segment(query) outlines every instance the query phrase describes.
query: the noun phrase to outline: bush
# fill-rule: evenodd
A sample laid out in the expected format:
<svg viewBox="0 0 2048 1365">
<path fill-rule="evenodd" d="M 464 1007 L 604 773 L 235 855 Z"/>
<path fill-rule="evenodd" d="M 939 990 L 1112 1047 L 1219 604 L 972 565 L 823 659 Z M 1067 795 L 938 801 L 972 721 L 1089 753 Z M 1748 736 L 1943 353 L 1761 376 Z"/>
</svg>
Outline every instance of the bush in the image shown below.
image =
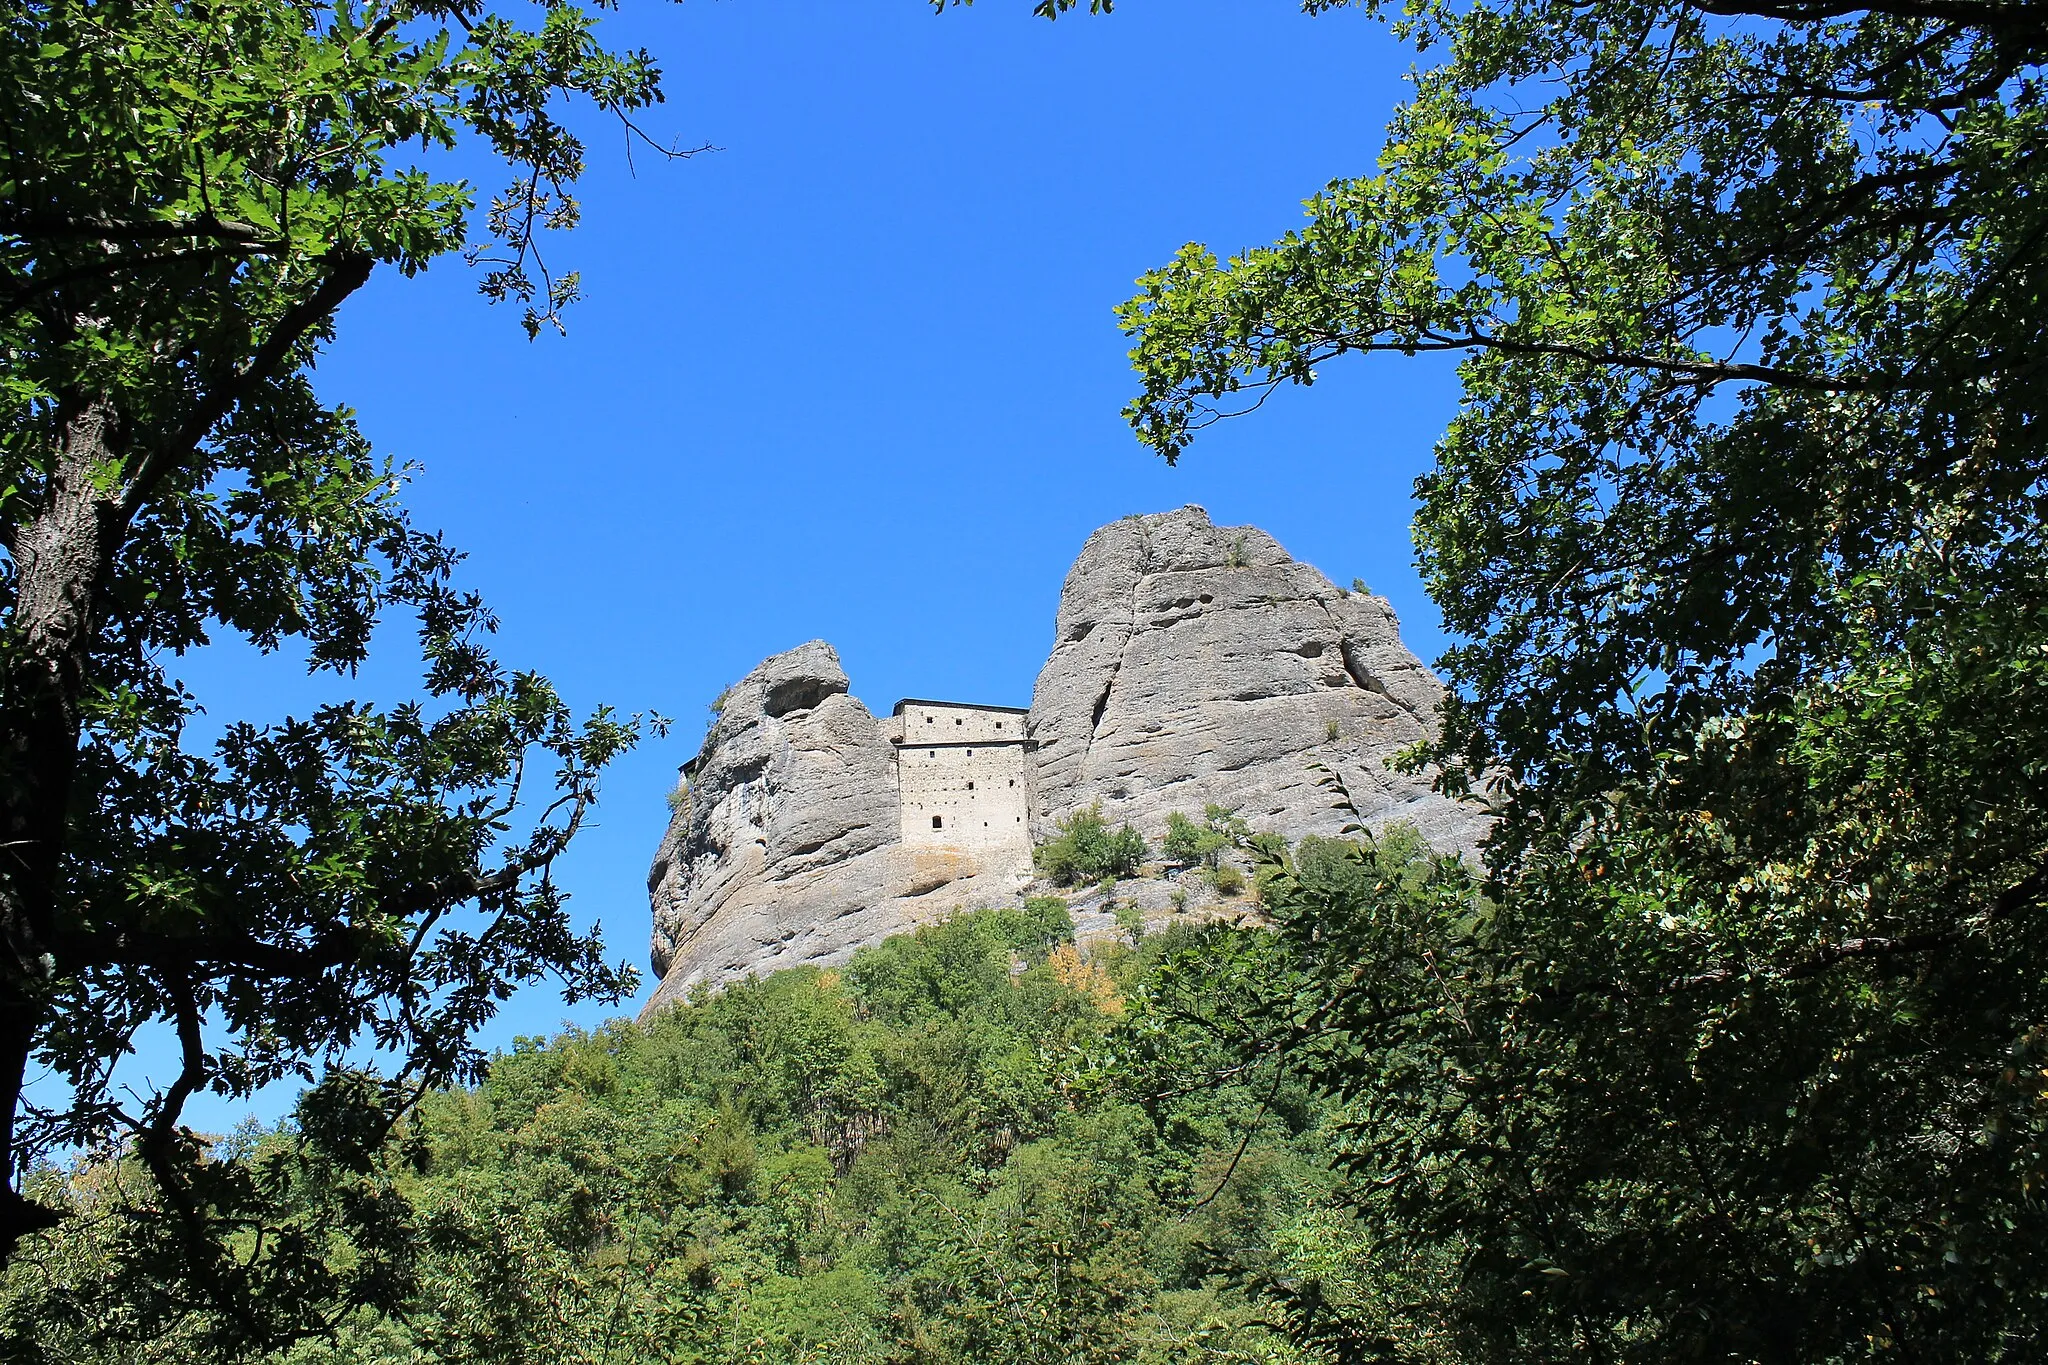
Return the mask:
<svg viewBox="0 0 2048 1365">
<path fill-rule="evenodd" d="M 1200 862 L 1213 869 L 1225 848 L 1240 846 L 1249 836 L 1248 826 L 1232 809 L 1211 803 L 1205 806 L 1202 821 L 1198 822 L 1178 811 L 1168 814 L 1168 830 L 1161 849 L 1170 859 L 1185 866 Z"/>
<path fill-rule="evenodd" d="M 1177 811 L 1169 814 L 1166 834 L 1162 844 L 1162 851 L 1167 858 L 1183 866 L 1206 860 L 1210 854 L 1221 847 L 1223 842 L 1220 835 Z"/>
<path fill-rule="evenodd" d="M 1104 824 L 1099 803 L 1059 821 L 1055 838 L 1034 848 L 1034 861 L 1042 874 L 1064 886 L 1090 880 L 1133 876 L 1149 850 L 1144 838 L 1128 823 L 1113 832 Z"/>
<path fill-rule="evenodd" d="M 1269 890 L 1275 881 L 1289 873 L 1284 863 L 1265 863 L 1255 868 L 1251 881 L 1251 902 L 1262 909 L 1267 905 Z"/>
<path fill-rule="evenodd" d="M 1245 884 L 1244 876 L 1234 865 L 1220 864 L 1207 870 L 1206 878 L 1210 885 L 1218 894 L 1228 897 L 1234 897 L 1243 891 Z"/>
<path fill-rule="evenodd" d="M 1293 870 L 1306 892 L 1328 898 L 1354 900 L 1365 895 L 1377 879 L 1370 848 L 1352 840 L 1313 835 L 1302 838 L 1293 855 Z"/>
<path fill-rule="evenodd" d="M 1304 837 L 1292 852 L 1291 869 L 1305 892 L 1327 901 L 1356 900 L 1369 894 L 1375 885 L 1398 886 L 1409 892 L 1419 891 L 1429 875 L 1434 853 L 1411 824 L 1397 823 L 1359 840 L 1311 835 Z"/>
<path fill-rule="evenodd" d="M 1020 911 L 1002 911 L 998 913 L 998 929 L 1013 950 L 1032 962 L 1041 961 L 1056 945 L 1073 941 L 1074 925 L 1065 900 L 1056 896 L 1027 897 Z"/>
<path fill-rule="evenodd" d="M 1144 912 L 1135 903 L 1118 907 L 1115 917 L 1119 931 L 1125 935 L 1134 947 L 1144 939 L 1146 933 Z"/>
</svg>

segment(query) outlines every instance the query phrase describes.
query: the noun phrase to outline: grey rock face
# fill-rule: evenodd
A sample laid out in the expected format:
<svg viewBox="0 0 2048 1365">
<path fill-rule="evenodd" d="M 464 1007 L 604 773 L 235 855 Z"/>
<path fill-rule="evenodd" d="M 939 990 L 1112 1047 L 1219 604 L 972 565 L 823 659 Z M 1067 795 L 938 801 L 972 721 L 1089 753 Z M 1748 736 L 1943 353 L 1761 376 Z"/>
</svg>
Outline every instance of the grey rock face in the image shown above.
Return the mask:
<svg viewBox="0 0 2048 1365">
<path fill-rule="evenodd" d="M 1040 838 L 1058 818 L 1098 801 L 1110 822 L 1128 821 L 1157 841 L 1173 809 L 1197 815 L 1208 802 L 1234 807 L 1252 826 L 1288 836 L 1337 833 L 1353 816 L 1336 808 L 1312 763 L 1339 774 L 1368 826 L 1407 820 L 1440 849 L 1470 850 L 1486 831 L 1484 813 L 1434 794 L 1426 780 L 1391 771 L 1385 760 L 1430 732 L 1442 685 L 1402 643 L 1393 611 L 1384 599 L 1342 592 L 1313 567 L 1293 560 L 1270 536 L 1254 527 L 1215 527 L 1201 507 L 1192 507 L 1113 523 L 1092 535 L 1066 579 L 1056 622 L 1056 643 L 1035 687 L 1029 731 L 1038 744 L 1037 810 Z"/>
<path fill-rule="evenodd" d="M 816 640 L 766 660 L 730 689 L 696 759 L 686 770 L 686 788 L 649 874 L 654 924 L 651 965 L 663 978 L 650 1012 L 702 985 L 797 965 L 841 963 L 862 945 L 952 912 L 966 903 L 994 904 L 1010 898 L 1026 870 L 947 850 L 907 850 L 901 846 L 894 751 L 881 724 L 848 692 L 849 682 L 831 645 Z"/>
</svg>

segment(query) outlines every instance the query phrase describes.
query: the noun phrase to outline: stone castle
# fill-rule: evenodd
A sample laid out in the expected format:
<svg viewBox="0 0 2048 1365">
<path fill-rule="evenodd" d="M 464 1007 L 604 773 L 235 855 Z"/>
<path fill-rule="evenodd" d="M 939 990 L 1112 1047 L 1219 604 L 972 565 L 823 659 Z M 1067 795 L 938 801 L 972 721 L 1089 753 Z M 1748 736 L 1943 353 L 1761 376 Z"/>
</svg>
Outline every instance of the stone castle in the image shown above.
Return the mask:
<svg viewBox="0 0 2048 1365">
<path fill-rule="evenodd" d="M 1170 812 L 1230 805 L 1253 826 L 1289 837 L 1337 833 L 1355 816 L 1335 806 L 1322 778 L 1334 773 L 1369 826 L 1406 820 L 1441 849 L 1470 850 L 1486 831 L 1485 811 L 1435 794 L 1425 777 L 1394 771 L 1386 761 L 1430 732 L 1442 685 L 1404 645 L 1385 599 L 1339 588 L 1254 527 L 1215 527 L 1200 507 L 1115 522 L 1091 535 L 1063 585 L 1052 648 L 1027 709 L 905 698 L 881 721 L 854 697 L 832 646 L 817 640 L 765 660 L 730 689 L 698 755 L 687 764 L 674 816 L 650 871 L 654 969 L 663 977 L 649 1012 L 698 986 L 802 964 L 835 965 L 863 945 L 965 908 L 1013 903 L 1032 886 L 1031 849 L 1065 816 L 1098 803 L 1111 823 L 1131 822 L 1156 845 Z"/>
<path fill-rule="evenodd" d="M 1028 862 L 1031 851 L 1032 744 L 1026 733 L 1029 711 L 1023 708 L 982 706 L 907 698 L 897 703 L 884 732 L 894 749 L 896 782 L 901 814 L 901 840 L 904 846 L 955 849 L 997 859 L 1020 854 Z"/>
</svg>

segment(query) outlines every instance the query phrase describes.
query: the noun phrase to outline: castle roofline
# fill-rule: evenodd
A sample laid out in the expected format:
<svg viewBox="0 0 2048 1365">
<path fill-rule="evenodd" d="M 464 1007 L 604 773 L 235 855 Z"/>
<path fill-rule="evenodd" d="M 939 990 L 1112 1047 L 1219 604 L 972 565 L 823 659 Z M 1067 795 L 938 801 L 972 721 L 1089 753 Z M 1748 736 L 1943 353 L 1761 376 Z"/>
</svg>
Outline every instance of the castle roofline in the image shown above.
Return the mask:
<svg viewBox="0 0 2048 1365">
<path fill-rule="evenodd" d="M 915 705 L 941 707 L 955 709 L 996 712 L 1021 715 L 1029 715 L 1029 707 L 1004 706 L 908 697 L 898 701 L 892 710 L 892 716 L 900 716 L 906 706 Z"/>
</svg>

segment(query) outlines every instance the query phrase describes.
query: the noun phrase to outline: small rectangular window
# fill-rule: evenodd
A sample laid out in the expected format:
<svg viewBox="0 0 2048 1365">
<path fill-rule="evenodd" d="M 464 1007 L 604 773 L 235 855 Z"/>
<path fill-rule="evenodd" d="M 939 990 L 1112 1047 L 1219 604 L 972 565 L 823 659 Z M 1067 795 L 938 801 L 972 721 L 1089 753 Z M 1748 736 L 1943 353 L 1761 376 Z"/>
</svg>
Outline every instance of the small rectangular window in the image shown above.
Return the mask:
<svg viewBox="0 0 2048 1365">
<path fill-rule="evenodd" d="M 932 818 L 932 828 L 937 829 L 942 828 L 942 817 L 935 814 Z"/>
<path fill-rule="evenodd" d="M 967 790 L 971 791 L 975 789 L 975 784 L 972 780 L 967 783 Z"/>
</svg>

